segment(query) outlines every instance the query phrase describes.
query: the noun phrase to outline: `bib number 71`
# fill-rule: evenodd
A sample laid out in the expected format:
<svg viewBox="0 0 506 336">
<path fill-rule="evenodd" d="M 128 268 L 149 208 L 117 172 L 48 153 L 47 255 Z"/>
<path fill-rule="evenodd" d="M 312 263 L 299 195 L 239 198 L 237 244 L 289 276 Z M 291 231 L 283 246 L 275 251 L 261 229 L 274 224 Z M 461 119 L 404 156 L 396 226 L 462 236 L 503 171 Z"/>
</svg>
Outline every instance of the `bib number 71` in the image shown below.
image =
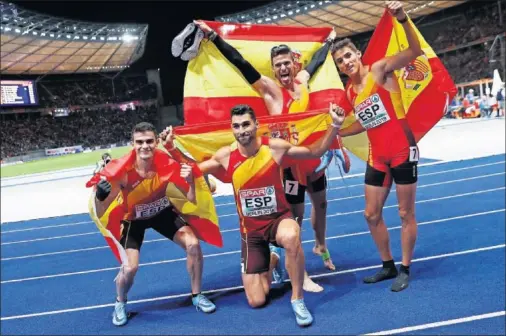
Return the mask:
<svg viewBox="0 0 506 336">
<path fill-rule="evenodd" d="M 409 162 L 418 162 L 419 160 L 419 151 L 417 146 L 410 146 L 409 149 Z"/>
</svg>

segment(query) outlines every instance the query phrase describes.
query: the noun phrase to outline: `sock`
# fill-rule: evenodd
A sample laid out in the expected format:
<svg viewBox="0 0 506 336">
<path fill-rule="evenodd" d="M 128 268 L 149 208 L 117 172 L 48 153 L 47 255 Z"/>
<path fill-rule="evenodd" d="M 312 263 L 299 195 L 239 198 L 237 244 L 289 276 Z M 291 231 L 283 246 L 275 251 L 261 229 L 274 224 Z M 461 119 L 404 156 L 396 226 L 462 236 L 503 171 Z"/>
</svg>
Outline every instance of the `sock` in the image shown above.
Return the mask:
<svg viewBox="0 0 506 336">
<path fill-rule="evenodd" d="M 392 260 L 384 261 L 383 262 L 383 268 L 388 268 L 390 269 L 395 268 L 395 264 L 393 260 L 392 258 Z"/>
<path fill-rule="evenodd" d="M 411 266 L 404 266 L 402 263 L 399 269 L 401 273 L 402 272 L 408 275 L 409 275 L 409 267 Z"/>
<path fill-rule="evenodd" d="M 192 292 L 192 298 L 193 298 L 199 295 L 200 294 L 202 293 L 200 292 L 196 294 L 193 294 Z"/>
</svg>

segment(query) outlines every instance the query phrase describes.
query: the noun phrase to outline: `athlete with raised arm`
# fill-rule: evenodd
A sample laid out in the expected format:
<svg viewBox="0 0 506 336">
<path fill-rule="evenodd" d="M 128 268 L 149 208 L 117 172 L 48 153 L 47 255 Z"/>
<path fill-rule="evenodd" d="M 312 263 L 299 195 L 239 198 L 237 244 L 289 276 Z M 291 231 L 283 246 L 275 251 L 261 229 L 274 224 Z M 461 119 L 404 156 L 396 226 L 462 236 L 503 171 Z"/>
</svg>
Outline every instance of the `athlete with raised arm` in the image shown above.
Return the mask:
<svg viewBox="0 0 506 336">
<path fill-rule="evenodd" d="M 294 218 L 285 196 L 281 167 L 284 158 L 289 157 L 293 159 L 307 159 L 320 157 L 330 146 L 344 120 L 344 111 L 333 104 L 329 109 L 333 122 L 324 136 L 314 144 L 306 147 L 293 145 L 282 139 L 257 136 L 258 123 L 254 112 L 249 105 L 236 105 L 231 112 L 231 126 L 236 141 L 232 145 L 220 148 L 211 159 L 198 163 L 199 169 L 205 174 L 212 174 L 223 168 L 231 176 L 240 225 L 242 248 L 241 260 L 242 278 L 248 303 L 253 307 L 265 305 L 270 288 L 272 271 L 279 260 L 271 259 L 269 244 L 285 248 L 286 254 L 286 266 L 292 285 L 291 303 L 297 322 L 300 326 L 310 325 L 314 319 L 304 303 L 303 295 L 304 267 L 304 255 L 301 244 L 300 227 Z M 162 142 L 171 155 L 178 158 L 183 154 L 173 144 L 172 128 L 168 127 L 160 135 Z"/>
<path fill-rule="evenodd" d="M 415 199 L 417 184 L 417 167 L 419 156 L 417 144 L 406 120 L 398 79 L 394 72 L 405 67 L 423 53 L 415 32 L 407 16 L 400 1 L 386 1 L 386 6 L 390 12 L 404 28 L 409 46 L 408 48 L 392 56 L 384 58 L 370 65 L 363 65 L 361 58 L 362 54 L 348 38 L 334 44 L 332 51 L 333 58 L 339 70 L 350 78 L 352 84 L 347 91 L 347 97 L 354 107 L 354 111 L 357 121 L 346 128 L 339 131 L 339 135 L 344 137 L 366 132 L 370 143 L 369 156 L 365 176 L 365 198 L 366 202 L 365 217 L 383 263 L 383 268 L 377 273 L 364 279 L 364 283 L 375 283 L 387 279 L 396 278 L 390 290 L 397 292 L 407 288 L 409 283 L 409 270 L 417 237 L 417 224 L 415 216 Z M 391 253 L 388 231 L 383 219 L 382 211 L 393 181 L 395 181 L 401 222 L 402 263 L 398 272 Z"/>
</svg>

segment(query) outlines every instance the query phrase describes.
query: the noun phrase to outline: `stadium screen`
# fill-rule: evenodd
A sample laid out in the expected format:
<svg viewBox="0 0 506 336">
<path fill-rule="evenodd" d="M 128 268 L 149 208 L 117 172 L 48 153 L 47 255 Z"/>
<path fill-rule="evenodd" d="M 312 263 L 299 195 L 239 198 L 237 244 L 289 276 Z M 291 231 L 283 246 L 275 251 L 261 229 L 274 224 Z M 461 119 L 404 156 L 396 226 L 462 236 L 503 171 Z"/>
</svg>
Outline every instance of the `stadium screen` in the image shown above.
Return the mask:
<svg viewBox="0 0 506 336">
<path fill-rule="evenodd" d="M 38 99 L 36 87 L 36 82 L 29 80 L 0 80 L 1 90 L 1 106 L 33 106 L 38 105 Z"/>
</svg>

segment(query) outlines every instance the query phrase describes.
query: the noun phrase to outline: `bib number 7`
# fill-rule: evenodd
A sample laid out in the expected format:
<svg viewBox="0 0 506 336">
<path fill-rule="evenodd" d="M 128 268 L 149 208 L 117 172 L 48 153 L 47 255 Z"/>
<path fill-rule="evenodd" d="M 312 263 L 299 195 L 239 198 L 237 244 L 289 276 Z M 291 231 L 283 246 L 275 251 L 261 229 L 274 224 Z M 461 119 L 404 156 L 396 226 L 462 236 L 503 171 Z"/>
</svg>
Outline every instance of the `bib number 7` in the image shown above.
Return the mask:
<svg viewBox="0 0 506 336">
<path fill-rule="evenodd" d="M 418 162 L 419 160 L 419 150 L 417 146 L 410 146 L 409 151 L 409 162 Z"/>
<path fill-rule="evenodd" d="M 291 195 L 298 195 L 298 191 L 299 183 L 296 181 L 287 180 L 286 182 L 285 189 L 285 193 Z"/>
</svg>

